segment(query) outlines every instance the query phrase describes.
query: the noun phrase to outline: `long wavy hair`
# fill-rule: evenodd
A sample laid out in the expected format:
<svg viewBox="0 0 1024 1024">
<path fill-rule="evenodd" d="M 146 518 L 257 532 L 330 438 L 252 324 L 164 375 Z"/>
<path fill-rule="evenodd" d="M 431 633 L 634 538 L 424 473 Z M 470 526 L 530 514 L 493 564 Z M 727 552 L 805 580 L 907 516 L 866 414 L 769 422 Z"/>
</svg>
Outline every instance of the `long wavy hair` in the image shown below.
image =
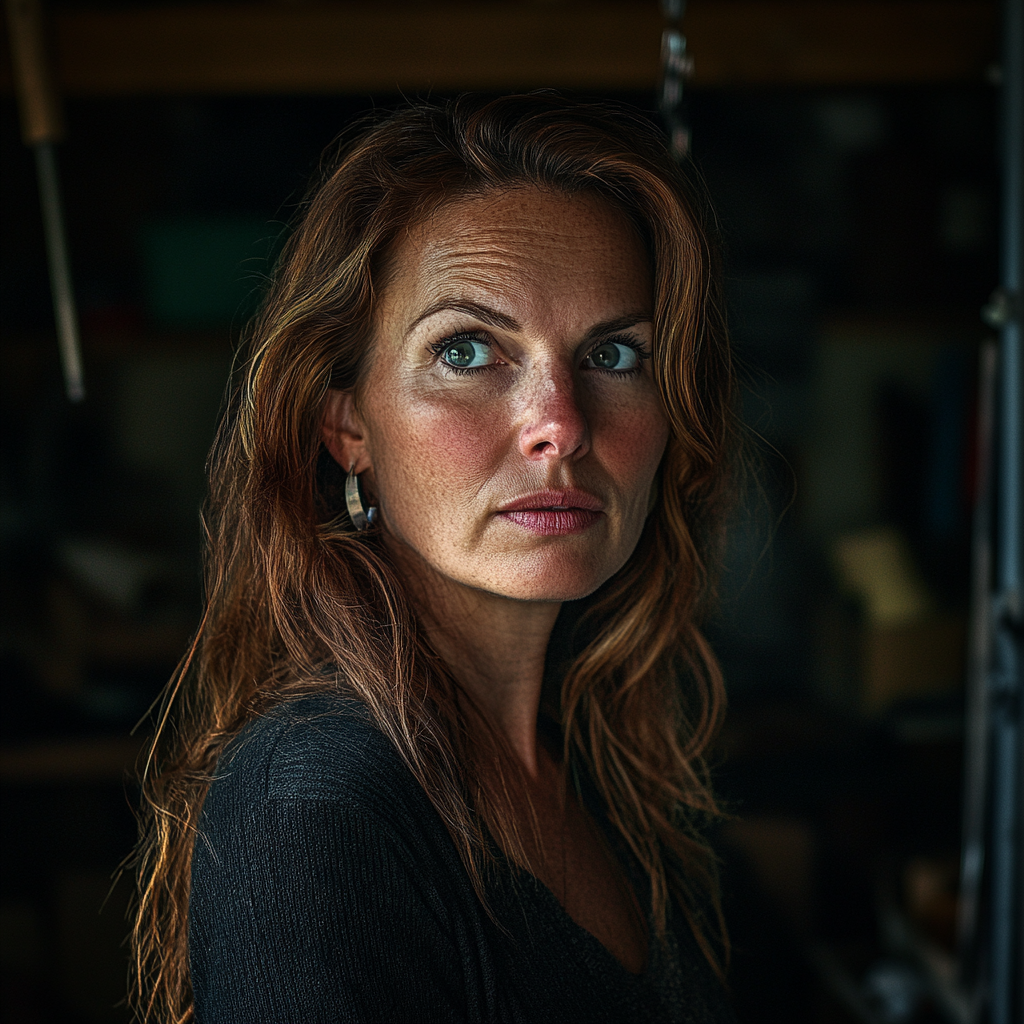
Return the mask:
<svg viewBox="0 0 1024 1024">
<path fill-rule="evenodd" d="M 399 235 L 435 210 L 462 198 L 525 186 L 600 197 L 630 218 L 648 251 L 653 269 L 654 311 L 653 369 L 671 432 L 659 474 L 656 498 L 637 547 L 625 566 L 578 610 L 583 638 L 547 707 L 561 729 L 567 766 L 587 776 L 606 806 L 608 818 L 649 876 L 654 920 L 662 932 L 669 898 L 675 899 L 709 960 L 718 972 L 727 948 L 718 900 L 715 860 L 700 831 L 717 812 L 703 758 L 725 708 L 721 672 L 699 626 L 711 599 L 730 487 L 733 370 L 703 191 L 670 158 L 659 132 L 645 119 L 620 107 L 542 94 L 412 105 L 365 125 L 336 148 L 285 245 L 260 312 L 254 320 L 209 461 L 205 612 L 193 644 L 165 692 L 143 778 L 142 836 L 135 860 L 140 890 L 133 933 L 135 1010 L 142 1019 L 183 1023 L 193 1018 L 186 935 L 191 855 L 204 796 L 221 751 L 247 722 L 290 695 L 317 687 L 338 687 L 363 702 L 440 814 L 481 899 L 490 838 L 507 851 L 524 849 L 513 813 L 465 769 L 480 753 L 457 685 L 428 643 L 378 532 L 356 533 L 339 498 L 339 470 L 323 449 L 320 427 L 328 388 L 360 390 L 373 340 L 377 306 Z"/>
</svg>

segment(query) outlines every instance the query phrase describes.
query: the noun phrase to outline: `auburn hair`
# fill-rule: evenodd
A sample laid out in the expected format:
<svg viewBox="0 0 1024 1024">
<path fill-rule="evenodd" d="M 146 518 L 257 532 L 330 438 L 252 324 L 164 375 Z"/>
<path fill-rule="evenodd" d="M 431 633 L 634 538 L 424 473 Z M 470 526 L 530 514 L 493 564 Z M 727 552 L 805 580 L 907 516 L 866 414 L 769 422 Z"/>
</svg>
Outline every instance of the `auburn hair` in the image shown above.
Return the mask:
<svg viewBox="0 0 1024 1024">
<path fill-rule="evenodd" d="M 355 532 L 340 499 L 340 471 L 323 449 L 320 427 L 328 388 L 359 389 L 373 343 L 376 308 L 399 234 L 445 205 L 471 196 L 526 186 L 602 198 L 629 218 L 647 247 L 653 273 L 653 371 L 671 428 L 653 507 L 632 557 L 597 593 L 574 608 L 583 639 L 546 707 L 561 728 L 566 764 L 587 776 L 607 807 L 607 817 L 650 877 L 653 918 L 662 932 L 672 896 L 717 971 L 727 950 L 719 906 L 715 860 L 700 831 L 718 812 L 703 760 L 725 707 L 721 671 L 699 627 L 710 601 L 729 496 L 733 375 L 715 253 L 702 190 L 671 158 L 655 125 L 623 107 L 539 94 L 412 104 L 365 125 L 336 148 L 286 242 L 260 311 L 248 328 L 245 348 L 210 457 L 206 531 L 206 607 L 193 644 L 165 692 L 143 778 L 142 835 L 135 859 L 140 889 L 133 936 L 134 1004 L 141 1019 L 184 1023 L 193 1017 L 186 942 L 191 856 L 203 799 L 221 751 L 246 723 L 291 694 L 332 686 L 361 699 L 437 809 L 481 898 L 489 836 L 507 851 L 524 848 L 509 808 L 480 785 L 466 768 L 479 754 L 457 685 L 431 648 L 377 531 Z"/>
</svg>

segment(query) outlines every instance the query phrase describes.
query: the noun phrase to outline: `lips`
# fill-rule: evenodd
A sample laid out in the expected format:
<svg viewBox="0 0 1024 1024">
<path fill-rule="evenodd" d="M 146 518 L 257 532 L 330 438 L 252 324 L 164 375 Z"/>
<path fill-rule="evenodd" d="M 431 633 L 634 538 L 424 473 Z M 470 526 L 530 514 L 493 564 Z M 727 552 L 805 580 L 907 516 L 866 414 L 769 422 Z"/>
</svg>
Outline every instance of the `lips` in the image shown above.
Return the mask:
<svg viewBox="0 0 1024 1024">
<path fill-rule="evenodd" d="M 596 523 L 602 517 L 603 503 L 591 494 L 575 489 L 568 489 L 563 491 L 546 490 L 516 499 L 502 507 L 496 514 L 501 518 L 532 533 L 546 536 L 582 533 Z"/>
</svg>

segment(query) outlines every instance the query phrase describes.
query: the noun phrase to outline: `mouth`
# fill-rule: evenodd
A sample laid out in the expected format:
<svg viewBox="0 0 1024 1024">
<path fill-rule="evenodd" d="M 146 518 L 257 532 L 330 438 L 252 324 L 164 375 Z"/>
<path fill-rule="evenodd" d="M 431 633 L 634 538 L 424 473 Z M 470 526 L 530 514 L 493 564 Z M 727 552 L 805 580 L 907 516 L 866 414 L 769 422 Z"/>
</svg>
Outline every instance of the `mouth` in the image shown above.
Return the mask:
<svg viewBox="0 0 1024 1024">
<path fill-rule="evenodd" d="M 603 503 L 594 496 L 576 489 L 568 489 L 563 491 L 544 491 L 525 496 L 508 503 L 498 510 L 497 515 L 508 522 L 535 534 L 547 536 L 582 533 L 597 523 L 603 514 Z"/>
</svg>

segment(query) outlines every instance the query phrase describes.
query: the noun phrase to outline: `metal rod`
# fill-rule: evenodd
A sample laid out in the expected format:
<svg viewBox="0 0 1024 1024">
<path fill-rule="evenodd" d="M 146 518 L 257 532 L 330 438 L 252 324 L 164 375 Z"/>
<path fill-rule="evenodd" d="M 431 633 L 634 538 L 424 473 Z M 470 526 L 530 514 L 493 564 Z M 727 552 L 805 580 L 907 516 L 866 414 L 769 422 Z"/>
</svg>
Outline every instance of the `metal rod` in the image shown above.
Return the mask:
<svg viewBox="0 0 1024 1024">
<path fill-rule="evenodd" d="M 79 338 L 78 324 L 66 242 L 59 180 L 54 145 L 49 142 L 39 142 L 33 147 L 35 152 L 41 205 L 57 333 L 67 396 L 73 402 L 81 401 L 85 396 Z"/>
<path fill-rule="evenodd" d="M 1021 253 L 1024 216 L 1024 0 L 1004 0 L 1002 88 L 1002 157 L 1003 163 L 1001 281 L 1003 316 L 1000 334 L 998 416 L 996 432 L 998 459 L 996 468 L 995 591 L 993 598 L 993 656 L 990 680 L 992 725 L 991 930 L 989 993 L 990 1024 L 1019 1024 L 1021 989 L 1019 970 L 1022 919 L 1020 882 L 1021 828 L 1022 621 L 1022 602 L 1021 527 L 1024 516 L 1024 490 L 1022 486 L 1022 419 L 1021 298 Z"/>
<path fill-rule="evenodd" d="M 997 356 L 997 345 L 991 339 L 982 346 L 979 361 L 976 464 L 977 474 L 972 530 L 971 615 L 965 709 L 964 794 L 960 893 L 958 924 L 958 946 L 962 982 L 973 982 L 980 936 L 982 885 L 985 863 L 989 746 L 988 680 L 992 641 L 990 597 L 992 586 L 992 468 Z"/>
</svg>

